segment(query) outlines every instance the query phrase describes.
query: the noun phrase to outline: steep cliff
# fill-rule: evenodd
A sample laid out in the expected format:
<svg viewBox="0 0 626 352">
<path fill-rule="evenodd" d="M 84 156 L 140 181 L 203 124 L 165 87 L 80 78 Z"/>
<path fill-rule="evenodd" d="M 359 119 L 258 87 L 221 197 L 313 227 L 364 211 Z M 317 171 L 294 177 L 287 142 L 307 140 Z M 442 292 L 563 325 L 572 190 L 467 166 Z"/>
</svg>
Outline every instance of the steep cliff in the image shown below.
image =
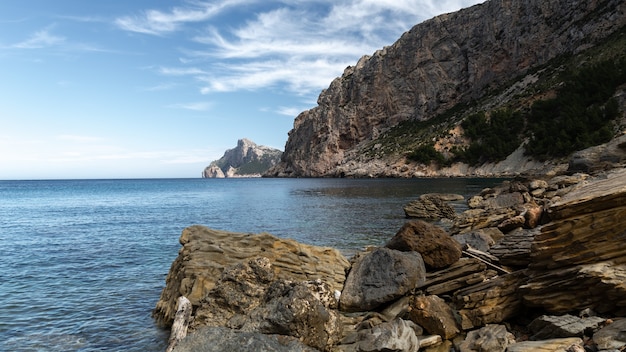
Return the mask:
<svg viewBox="0 0 626 352">
<path fill-rule="evenodd" d="M 537 92 L 534 97 L 526 97 L 525 103 L 538 99 L 538 93 L 549 94 L 545 76 L 553 74 L 557 68 L 539 70 L 557 59 L 582 53 L 616 32 L 622 31 L 626 22 L 626 3 L 620 0 L 528 1 L 492 0 L 454 13 L 441 15 L 417 25 L 407 32 L 395 43 L 359 60 L 356 66 L 350 66 L 319 95 L 317 107 L 303 112 L 296 118 L 287 142 L 281 163 L 269 172 L 275 176 L 343 176 L 360 167 L 364 169 L 352 176 L 376 176 L 415 175 L 414 169 L 425 175 L 437 172 L 406 160 L 404 153 L 375 153 L 383 144 L 375 142 L 388 130 L 406 121 L 426 121 L 442 116 L 440 126 L 428 125 L 426 129 L 437 129 L 451 135 L 464 116 L 460 112 L 508 106 L 513 98 L 529 92 Z M 442 143 L 442 136 L 422 135 L 414 138 L 428 138 L 438 143 Z M 543 163 L 530 162 L 529 168 L 547 168 Z M 519 164 L 528 164 L 527 158 L 520 157 Z M 390 171 L 394 166 L 405 171 Z M 550 82 L 553 88 L 559 82 Z M 465 170 L 467 166 L 456 167 Z"/>
<path fill-rule="evenodd" d="M 219 160 L 214 161 L 203 170 L 202 178 L 245 177 L 259 176 L 270 168 L 278 163 L 282 154 L 280 150 L 264 146 L 260 146 L 245 138 L 238 141 L 237 147 L 227 150 Z"/>
</svg>

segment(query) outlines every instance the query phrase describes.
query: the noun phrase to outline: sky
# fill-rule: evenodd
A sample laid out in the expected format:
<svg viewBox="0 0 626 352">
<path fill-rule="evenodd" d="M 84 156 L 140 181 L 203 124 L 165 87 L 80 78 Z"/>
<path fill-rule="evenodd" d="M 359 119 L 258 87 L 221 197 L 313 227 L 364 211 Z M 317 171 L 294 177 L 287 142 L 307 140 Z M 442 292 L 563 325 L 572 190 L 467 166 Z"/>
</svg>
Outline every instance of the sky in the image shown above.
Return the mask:
<svg viewBox="0 0 626 352">
<path fill-rule="evenodd" d="M 97 1 L 75 0 L 1 0 L 0 5 L 0 180 L 106 178 L 196 178 L 211 161 L 218 159 L 242 138 L 283 150 L 295 118 L 300 112 L 315 107 L 318 95 L 348 66 L 355 65 L 359 58 L 393 43 L 411 27 L 429 18 L 476 4 L 481 0 L 164 0 L 117 0 Z"/>
</svg>

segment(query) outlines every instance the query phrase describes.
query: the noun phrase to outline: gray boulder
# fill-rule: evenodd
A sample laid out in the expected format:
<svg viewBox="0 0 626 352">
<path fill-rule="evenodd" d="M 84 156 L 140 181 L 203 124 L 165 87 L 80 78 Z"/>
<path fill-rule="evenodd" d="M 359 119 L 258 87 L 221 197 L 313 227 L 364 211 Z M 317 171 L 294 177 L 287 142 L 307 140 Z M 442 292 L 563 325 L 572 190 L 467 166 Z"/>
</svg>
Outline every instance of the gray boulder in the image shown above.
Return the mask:
<svg viewBox="0 0 626 352">
<path fill-rule="evenodd" d="M 457 320 L 458 314 L 441 298 L 434 295 L 428 296 L 414 296 L 410 303 L 409 318 L 418 325 L 424 328 L 424 330 L 430 334 L 439 335 L 444 339 L 451 339 L 461 332 L 460 326 Z"/>
<path fill-rule="evenodd" d="M 459 344 L 456 348 L 461 352 L 502 352 L 506 351 L 507 347 L 515 342 L 514 335 L 508 331 L 504 325 L 489 324 L 482 328 L 469 332 L 464 341 Z"/>
<path fill-rule="evenodd" d="M 319 281 L 296 283 L 282 280 L 278 280 L 271 285 L 265 298 L 265 302 L 254 310 L 243 320 L 242 331 L 284 335 L 296 337 L 305 344 L 322 350 L 326 347 L 334 344 L 340 340 L 342 329 L 337 312 L 323 303 L 335 301 L 329 286 Z M 336 302 L 329 305 L 336 307 Z"/>
<path fill-rule="evenodd" d="M 606 326 L 604 327 L 594 334 L 593 339 L 600 351 L 623 351 L 626 347 L 626 317 L 621 319 L 616 319 Z"/>
<path fill-rule="evenodd" d="M 364 253 L 356 257 L 346 280 L 339 304 L 341 311 L 365 311 L 372 310 L 384 304 L 392 301 L 404 295 L 425 280 L 425 269 L 422 257 L 417 252 L 403 252 L 387 248 L 378 248 L 370 252 Z"/>
<path fill-rule="evenodd" d="M 583 337 L 584 333 L 590 329 L 594 331 L 598 330 L 601 323 L 603 323 L 605 319 L 598 317 L 591 317 L 581 318 L 567 314 L 559 316 L 543 315 L 533 320 L 527 327 L 535 334 L 530 338 L 533 340 L 537 340 L 567 337 Z"/>
<path fill-rule="evenodd" d="M 414 329 L 415 324 L 413 322 L 404 320 L 399 318 L 392 321 L 383 323 L 370 329 L 360 331 L 358 335 L 360 340 L 356 343 L 355 351 L 364 352 L 379 352 L 377 351 L 391 352 L 416 351 L 419 347 L 419 342 Z"/>
</svg>

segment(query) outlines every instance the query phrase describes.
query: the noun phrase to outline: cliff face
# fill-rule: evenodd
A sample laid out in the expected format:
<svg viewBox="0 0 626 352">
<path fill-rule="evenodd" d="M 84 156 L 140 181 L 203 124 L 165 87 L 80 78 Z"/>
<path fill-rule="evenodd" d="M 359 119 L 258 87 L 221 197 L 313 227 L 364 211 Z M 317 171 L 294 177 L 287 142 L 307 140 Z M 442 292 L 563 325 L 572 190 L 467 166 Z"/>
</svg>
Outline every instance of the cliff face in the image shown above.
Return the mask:
<svg viewBox="0 0 626 352">
<path fill-rule="evenodd" d="M 278 163 L 282 154 L 280 150 L 258 145 L 247 139 L 240 139 L 236 147 L 225 152 L 222 158 L 213 162 L 205 168 L 202 174 L 202 178 L 246 177 L 259 176 L 270 168 Z"/>
<path fill-rule="evenodd" d="M 301 113 L 296 119 L 287 141 L 281 163 L 270 172 L 277 176 L 340 176 L 345 170 L 340 167 L 364 156 L 354 151 L 361 145 L 378 137 L 381 133 L 405 120 L 425 121 L 459 104 L 479 100 L 488 92 L 506 88 L 506 83 L 563 54 L 578 53 L 626 25 L 626 3 L 619 0 L 591 0 L 525 1 L 491 0 L 457 12 L 439 16 L 415 26 L 392 45 L 360 59 L 354 67 L 349 67 L 320 94 L 317 107 Z"/>
</svg>

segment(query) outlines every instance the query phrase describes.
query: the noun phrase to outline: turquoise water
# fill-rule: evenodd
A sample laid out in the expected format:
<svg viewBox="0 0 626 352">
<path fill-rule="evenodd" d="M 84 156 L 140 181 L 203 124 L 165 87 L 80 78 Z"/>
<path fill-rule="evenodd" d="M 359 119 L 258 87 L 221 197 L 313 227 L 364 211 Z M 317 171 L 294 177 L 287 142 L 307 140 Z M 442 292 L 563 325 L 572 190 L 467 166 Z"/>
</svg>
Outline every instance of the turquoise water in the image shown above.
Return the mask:
<svg viewBox="0 0 626 352">
<path fill-rule="evenodd" d="M 164 285 L 165 276 L 180 247 L 178 239 L 183 228 L 193 224 L 200 224 L 223 230 L 254 233 L 265 232 L 311 244 L 337 247 L 347 254 L 368 244 L 377 245 L 385 243 L 405 221 L 402 205 L 424 193 L 441 192 L 471 195 L 500 181 L 491 179 L 152 179 L 148 180 L 92 180 L 0 181 L 0 327 L 0 351 L 164 351 L 169 333 L 156 327 L 150 315 Z"/>
</svg>

